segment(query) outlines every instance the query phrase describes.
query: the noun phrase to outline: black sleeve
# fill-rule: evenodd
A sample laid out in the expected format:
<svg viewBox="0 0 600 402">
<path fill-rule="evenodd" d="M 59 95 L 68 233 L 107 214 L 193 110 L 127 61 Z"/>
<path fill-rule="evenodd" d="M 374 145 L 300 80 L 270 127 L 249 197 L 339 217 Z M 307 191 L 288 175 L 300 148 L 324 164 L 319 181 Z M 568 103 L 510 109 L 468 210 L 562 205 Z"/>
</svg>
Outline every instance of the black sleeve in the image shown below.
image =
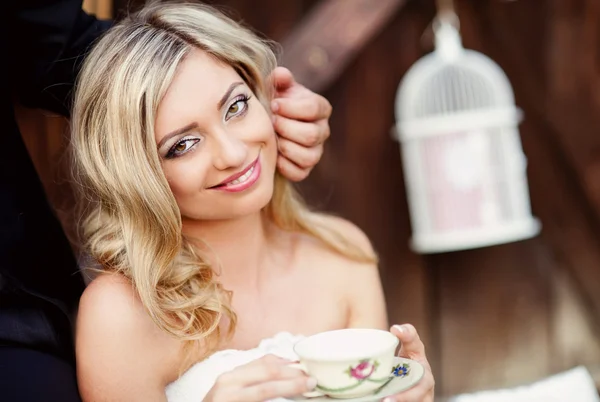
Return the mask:
<svg viewBox="0 0 600 402">
<path fill-rule="evenodd" d="M 13 96 L 26 106 L 46 109 L 68 116 L 70 107 L 70 98 L 75 80 L 85 53 L 98 37 L 109 28 L 113 21 L 98 20 L 82 11 L 82 0 L 11 0 L 9 4 L 8 32 L 10 37 L 4 39 L 8 42 L 8 54 L 6 59 L 10 70 L 10 85 Z"/>
</svg>

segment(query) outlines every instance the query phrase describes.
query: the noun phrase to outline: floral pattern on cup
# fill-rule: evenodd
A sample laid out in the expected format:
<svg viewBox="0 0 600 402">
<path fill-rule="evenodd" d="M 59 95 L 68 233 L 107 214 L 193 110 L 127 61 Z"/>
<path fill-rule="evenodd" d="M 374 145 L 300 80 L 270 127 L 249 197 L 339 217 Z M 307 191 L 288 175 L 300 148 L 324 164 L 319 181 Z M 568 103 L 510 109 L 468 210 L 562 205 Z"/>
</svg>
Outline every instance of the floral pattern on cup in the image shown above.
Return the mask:
<svg viewBox="0 0 600 402">
<path fill-rule="evenodd" d="M 410 365 L 406 363 L 399 364 L 393 367 L 391 373 L 387 376 L 383 378 L 370 378 L 380 364 L 377 360 L 372 361 L 365 359 L 352 366 L 345 370 L 345 373 L 349 375 L 351 378 L 356 380 L 356 382 L 345 387 L 333 388 L 326 387 L 321 385 L 317 385 L 317 389 L 324 392 L 335 393 L 343 392 L 351 390 L 366 382 L 380 383 L 382 387 L 386 385 L 395 377 L 401 378 L 407 376 L 410 372 Z"/>
<path fill-rule="evenodd" d="M 377 361 L 372 362 L 368 360 L 361 360 L 355 367 L 350 366 L 346 372 L 353 378 L 360 380 L 364 380 L 370 377 L 379 365 Z"/>
<path fill-rule="evenodd" d="M 396 377 L 404 377 L 410 373 L 410 365 L 407 363 L 402 363 L 404 364 L 399 364 L 393 367 L 392 370 L 392 374 Z"/>
</svg>

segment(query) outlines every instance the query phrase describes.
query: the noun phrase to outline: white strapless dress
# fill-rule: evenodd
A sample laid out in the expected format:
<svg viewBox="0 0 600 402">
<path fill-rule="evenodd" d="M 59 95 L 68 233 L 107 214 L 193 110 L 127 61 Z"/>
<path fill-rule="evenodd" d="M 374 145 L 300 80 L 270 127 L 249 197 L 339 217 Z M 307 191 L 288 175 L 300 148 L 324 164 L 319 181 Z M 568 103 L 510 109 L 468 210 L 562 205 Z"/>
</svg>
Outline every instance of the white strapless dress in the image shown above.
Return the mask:
<svg viewBox="0 0 600 402">
<path fill-rule="evenodd" d="M 305 337 L 296 336 L 286 332 L 281 332 L 271 338 L 264 339 L 256 348 L 248 350 L 228 350 L 218 351 L 204 360 L 195 364 L 178 379 L 166 387 L 167 402 L 201 402 L 210 390 L 220 375 L 233 369 L 269 354 L 297 361 L 297 356 L 293 350 L 294 344 Z M 282 402 L 288 399 L 279 398 L 272 401 Z"/>
</svg>

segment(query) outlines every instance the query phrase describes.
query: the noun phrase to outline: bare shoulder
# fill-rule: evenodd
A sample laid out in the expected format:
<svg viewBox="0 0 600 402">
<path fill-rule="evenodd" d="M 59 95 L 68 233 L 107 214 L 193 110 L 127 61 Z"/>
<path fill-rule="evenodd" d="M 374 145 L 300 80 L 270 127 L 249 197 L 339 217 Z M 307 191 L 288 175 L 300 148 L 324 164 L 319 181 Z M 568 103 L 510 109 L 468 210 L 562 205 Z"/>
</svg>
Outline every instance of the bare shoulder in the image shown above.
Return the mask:
<svg viewBox="0 0 600 402">
<path fill-rule="evenodd" d="M 387 328 L 387 316 L 383 291 L 375 252 L 371 242 L 368 237 L 358 226 L 347 220 L 338 217 L 325 215 L 317 215 L 318 222 L 329 229 L 342 235 L 353 247 L 357 247 L 366 255 L 373 255 L 373 260 L 369 262 L 365 261 L 359 261 L 347 255 L 320 247 L 320 251 L 315 250 L 310 254 L 312 259 L 313 275 L 318 276 L 333 283 L 333 288 L 345 301 L 349 311 L 347 327 Z M 318 245 L 311 246 L 317 250 Z"/>
<path fill-rule="evenodd" d="M 77 373 L 81 393 L 85 401 L 108 400 L 138 400 L 145 399 L 161 400 L 164 396 L 164 388 L 177 373 L 179 343 L 156 327 L 146 312 L 131 283 L 119 274 L 103 274 L 93 280 L 83 293 L 78 311 L 76 335 Z"/>
<path fill-rule="evenodd" d="M 130 281 L 118 274 L 101 274 L 89 284 L 81 297 L 78 314 L 78 339 L 88 335 L 86 331 L 88 325 L 92 325 L 97 329 L 102 329 L 108 326 L 112 326 L 114 330 L 121 332 L 134 333 L 146 326 L 150 320 L 146 315 L 142 305 Z"/>
<path fill-rule="evenodd" d="M 138 304 L 142 305 L 137 298 L 135 291 L 130 281 L 121 275 L 110 273 L 104 273 L 95 278 L 86 288 L 80 300 L 80 314 L 88 311 L 98 313 L 102 316 L 109 310 L 116 305 L 123 308 L 122 304 L 128 307 L 124 313 L 131 312 L 131 310 L 136 308 Z"/>
<path fill-rule="evenodd" d="M 86 330 L 88 325 L 92 325 L 97 330 L 101 330 L 106 327 L 112 327 L 112 331 L 125 332 L 119 335 L 139 335 L 139 331 L 145 332 L 152 327 L 152 323 L 136 293 L 131 281 L 118 274 L 108 273 L 99 276 L 87 286 L 80 300 L 78 315 L 77 335 L 82 338 L 88 334 Z"/>
<path fill-rule="evenodd" d="M 343 218 L 322 214 L 314 214 L 311 218 L 314 223 L 324 229 L 326 238 L 331 234 L 335 238 L 340 238 L 344 243 L 342 249 L 349 252 L 339 252 L 326 245 L 323 241 L 307 235 L 302 236 L 300 242 L 300 248 L 302 252 L 298 254 L 303 261 L 303 265 L 309 265 L 314 269 L 318 271 L 313 274 L 334 277 L 337 283 L 341 282 L 341 277 L 345 280 L 360 280 L 361 275 L 379 276 L 375 251 L 368 237 L 357 225 Z M 371 256 L 374 258 L 360 259 L 352 255 L 357 249 L 360 251 L 359 255 Z"/>
<path fill-rule="evenodd" d="M 325 227 L 342 235 L 353 245 L 361 249 L 365 254 L 375 254 L 371 241 L 361 228 L 360 228 L 355 224 L 346 219 L 332 215 L 320 214 L 314 214 L 312 217 Z"/>
</svg>

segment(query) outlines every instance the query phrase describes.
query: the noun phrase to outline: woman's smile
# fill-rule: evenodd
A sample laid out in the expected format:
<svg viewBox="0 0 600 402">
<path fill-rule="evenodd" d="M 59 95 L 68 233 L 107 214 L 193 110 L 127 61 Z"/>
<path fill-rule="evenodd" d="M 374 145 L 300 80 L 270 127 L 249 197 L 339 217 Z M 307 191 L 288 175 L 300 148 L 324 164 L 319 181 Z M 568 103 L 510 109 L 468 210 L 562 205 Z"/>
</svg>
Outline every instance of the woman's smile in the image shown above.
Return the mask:
<svg viewBox="0 0 600 402">
<path fill-rule="evenodd" d="M 232 192 L 239 192 L 247 190 L 255 184 L 260 177 L 261 171 L 260 154 L 253 163 L 240 172 L 228 178 L 218 185 L 211 187 L 210 189 Z"/>
</svg>

